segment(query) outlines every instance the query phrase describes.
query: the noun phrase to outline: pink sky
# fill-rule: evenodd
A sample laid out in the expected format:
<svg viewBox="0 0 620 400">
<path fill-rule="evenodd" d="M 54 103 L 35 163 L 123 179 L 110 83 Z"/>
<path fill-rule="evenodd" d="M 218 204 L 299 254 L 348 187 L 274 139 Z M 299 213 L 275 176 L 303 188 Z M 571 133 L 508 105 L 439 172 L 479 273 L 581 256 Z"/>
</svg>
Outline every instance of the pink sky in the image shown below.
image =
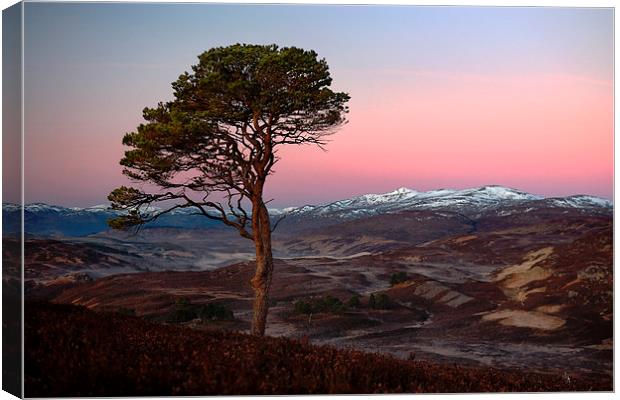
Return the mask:
<svg viewBox="0 0 620 400">
<path fill-rule="evenodd" d="M 389 191 L 402 185 L 422 191 L 443 187 L 458 188 L 498 184 L 548 196 L 586 193 L 611 198 L 613 174 L 613 101 L 612 84 L 570 75 L 484 76 L 398 71 L 383 71 L 382 87 L 370 85 L 351 90 L 349 123 L 330 139 L 327 153 L 309 146 L 281 148 L 279 154 L 282 158 L 268 184 L 268 195 L 277 199 L 273 204 L 283 206 L 334 200 L 363 193 Z M 54 130 L 66 132 L 73 128 L 68 147 L 58 147 L 57 137 L 52 134 L 30 143 L 27 154 L 28 169 L 46 170 L 46 174 L 30 175 L 31 192 L 42 196 L 51 187 L 62 187 L 86 198 L 126 182 L 117 163 L 125 149 L 120 145 L 121 132 L 132 129 L 141 119 L 136 117 L 125 121 L 113 121 L 122 127 L 110 128 L 110 121 L 102 120 L 89 127 L 72 125 L 70 120 L 60 120 Z M 118 140 L 100 141 L 93 150 L 92 136 L 82 134 L 86 128 L 96 136 L 116 131 Z M 61 162 L 49 164 L 50 151 L 62 152 Z M 82 182 L 79 188 L 71 185 L 72 181 Z M 61 191 L 57 201 L 66 193 Z"/>
<path fill-rule="evenodd" d="M 282 159 L 267 184 L 267 195 L 275 199 L 271 206 L 280 207 L 332 201 L 367 193 L 386 192 L 403 186 L 418 190 L 471 187 L 498 184 L 545 196 L 588 194 L 612 199 L 613 183 L 613 9 L 474 7 L 331 7 L 328 19 L 324 7 L 93 4 L 89 5 L 61 5 L 29 2 L 26 9 L 25 90 L 26 201 L 82 206 L 106 203 L 107 194 L 117 186 L 131 184 L 123 177 L 118 163 L 123 155 L 122 136 L 142 122 L 142 109 L 172 98 L 170 83 L 196 62 L 196 56 L 210 47 L 235 43 L 269 43 L 313 49 L 329 63 L 334 89 L 351 93 L 349 123 L 333 136 L 326 152 L 305 145 L 280 149 Z"/>
<path fill-rule="evenodd" d="M 306 184 L 296 189 L 300 199 L 311 197 L 317 187 L 330 190 L 338 197 L 366 193 L 371 188 L 376 191 L 386 191 L 402 185 L 423 191 L 446 186 L 460 188 L 491 184 L 500 184 L 546 195 L 575 195 L 574 183 L 581 183 L 585 192 L 611 198 L 613 171 L 613 96 L 611 84 L 569 75 L 491 76 L 458 75 L 389 71 L 394 81 L 393 85 L 370 89 L 364 94 L 352 92 L 350 123 L 335 136 L 326 153 L 312 148 L 282 150 L 283 159 L 270 187 L 293 187 L 302 175 Z M 334 175 L 334 183 L 320 181 L 319 177 Z M 277 198 L 279 190 L 274 189 L 273 194 Z"/>
</svg>

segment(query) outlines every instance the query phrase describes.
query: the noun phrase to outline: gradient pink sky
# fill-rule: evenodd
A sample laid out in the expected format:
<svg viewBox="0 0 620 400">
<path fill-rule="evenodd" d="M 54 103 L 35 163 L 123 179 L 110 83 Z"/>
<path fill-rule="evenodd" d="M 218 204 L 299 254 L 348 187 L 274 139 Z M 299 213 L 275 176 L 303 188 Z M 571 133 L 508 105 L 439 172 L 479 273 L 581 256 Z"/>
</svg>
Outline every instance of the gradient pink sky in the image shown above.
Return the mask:
<svg viewBox="0 0 620 400">
<path fill-rule="evenodd" d="M 295 185 L 304 174 L 308 185 L 315 185 L 317 176 L 333 176 L 324 180 L 321 187 L 332 192 L 347 196 L 341 185 L 355 188 L 351 195 L 367 192 L 366 185 L 372 184 L 375 191 L 387 191 L 402 185 L 424 191 L 441 187 L 462 188 L 492 184 L 499 184 L 547 195 L 567 195 L 579 193 L 589 193 L 611 198 L 613 174 L 613 97 L 611 84 L 568 75 L 490 76 L 456 75 L 388 71 L 395 84 L 371 90 L 352 99 L 350 122 L 333 140 L 327 153 L 312 149 L 288 149 L 282 152 L 283 157 L 276 180 L 283 187 Z"/>
<path fill-rule="evenodd" d="M 351 93 L 349 123 L 333 136 L 327 152 L 311 147 L 293 147 L 280 149 L 281 160 L 266 187 L 275 207 L 330 201 L 367 193 L 385 192 L 403 186 L 419 190 L 474 187 L 495 183 L 546 196 L 589 194 L 611 198 L 613 186 L 613 24 L 611 10 L 511 9 L 384 7 L 330 7 L 296 7 L 190 6 L 179 4 L 167 7 L 102 4 L 78 7 L 29 3 L 26 8 L 26 200 L 80 207 L 104 203 L 110 190 L 126 182 L 117 161 L 123 156 L 122 135 L 141 123 L 141 109 L 171 97 L 170 83 L 193 63 L 197 54 L 212 46 L 238 42 L 275 43 L 314 49 L 329 62 L 336 89 Z M 280 25 L 265 28 L 255 23 L 231 34 L 226 22 L 262 12 Z M 325 31 L 315 32 L 312 20 L 322 22 Z"/>
</svg>

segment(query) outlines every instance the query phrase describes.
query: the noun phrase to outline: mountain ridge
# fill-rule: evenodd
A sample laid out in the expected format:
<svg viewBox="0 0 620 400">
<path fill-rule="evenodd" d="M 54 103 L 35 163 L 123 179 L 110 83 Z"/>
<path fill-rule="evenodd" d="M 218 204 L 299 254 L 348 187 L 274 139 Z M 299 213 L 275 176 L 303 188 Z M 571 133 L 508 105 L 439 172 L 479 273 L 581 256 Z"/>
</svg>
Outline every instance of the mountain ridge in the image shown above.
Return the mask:
<svg viewBox="0 0 620 400">
<path fill-rule="evenodd" d="M 575 210 L 581 213 L 592 214 L 609 214 L 613 209 L 613 203 L 607 199 L 586 195 L 576 195 L 564 197 L 545 197 L 498 185 L 489 185 L 466 189 L 440 189 L 423 192 L 403 187 L 381 194 L 366 194 L 323 204 L 269 209 L 272 218 L 288 217 L 286 225 L 308 226 L 312 221 L 341 220 L 356 220 L 377 216 L 412 211 L 426 211 L 436 213 L 448 212 L 475 219 L 483 215 L 493 214 L 500 217 L 516 213 L 527 213 L 543 209 L 559 211 Z M 125 212 L 112 209 L 105 205 L 100 205 L 82 208 L 51 205 L 39 202 L 28 204 L 24 207 L 25 214 L 26 232 L 34 234 L 72 236 L 84 236 L 108 230 L 107 220 Z M 171 227 L 191 229 L 213 228 L 222 225 L 218 222 L 198 216 L 193 208 L 184 208 L 163 215 L 156 221 L 146 227 Z M 5 232 L 20 232 L 21 207 L 15 204 L 3 203 L 3 218 Z M 152 207 L 154 211 L 159 209 Z"/>
<path fill-rule="evenodd" d="M 501 185 L 486 185 L 477 187 L 462 189 L 439 188 L 427 191 L 420 191 L 403 186 L 390 192 L 380 193 L 370 193 L 339 200 L 315 204 L 307 204 L 300 206 L 293 206 L 278 208 L 269 208 L 276 215 L 297 210 L 305 210 L 312 208 L 324 207 L 340 203 L 350 202 L 363 199 L 368 201 L 377 203 L 389 198 L 395 198 L 402 200 L 417 197 L 421 199 L 433 197 L 467 195 L 473 195 L 477 192 L 484 192 L 491 197 L 508 200 L 552 200 L 556 201 L 564 199 L 583 199 L 604 207 L 613 207 L 613 202 L 598 196 L 583 194 L 577 194 L 565 196 L 545 196 L 537 195 Z M 34 202 L 25 204 L 26 211 L 65 211 L 88 212 L 100 212 L 104 211 L 115 212 L 109 205 L 101 204 L 85 207 L 72 207 L 50 204 L 43 202 Z M 13 211 L 19 209 L 19 203 L 2 202 L 3 210 Z M 191 214 L 190 209 L 172 211 L 178 214 Z M 160 209 L 153 206 L 154 211 Z"/>
<path fill-rule="evenodd" d="M 613 202 L 599 197 L 587 195 L 574 195 L 563 197 L 545 197 L 498 185 L 488 185 L 466 189 L 440 189 L 423 192 L 403 187 L 383 194 L 367 194 L 333 202 L 316 205 L 305 205 L 300 207 L 275 210 L 274 215 L 291 214 L 296 215 L 311 213 L 329 215 L 349 209 L 349 218 L 357 215 L 371 215 L 392 212 L 397 212 L 409 209 L 437 209 L 472 208 L 479 210 L 509 205 L 520 205 L 529 202 L 539 202 L 536 204 L 551 207 L 590 208 L 599 208 L 608 209 L 613 208 Z"/>
<path fill-rule="evenodd" d="M 402 187 L 386 193 L 370 193 L 330 202 L 315 204 L 309 204 L 279 208 L 270 208 L 269 211 L 274 215 L 303 211 L 343 204 L 349 204 L 361 201 L 366 201 L 371 204 L 378 204 L 395 200 L 400 201 L 414 198 L 424 200 L 442 197 L 452 200 L 462 196 L 475 196 L 482 198 L 501 200 L 551 200 L 559 204 L 560 200 L 565 200 L 575 207 L 583 206 L 586 202 L 603 207 L 613 207 L 612 201 L 596 196 L 584 194 L 578 194 L 566 196 L 555 196 L 547 197 L 533 194 L 516 189 L 500 185 L 484 185 L 484 186 L 462 189 L 455 189 L 443 188 L 423 191 Z M 58 212 L 104 212 L 119 213 L 108 205 L 102 204 L 85 207 L 69 207 L 39 202 L 25 204 L 25 210 L 33 212 L 41 211 Z M 6 202 L 2 203 L 3 211 L 15 211 L 21 208 L 19 204 Z M 171 214 L 193 214 L 190 209 L 174 210 Z M 153 210 L 161 210 L 157 207 L 152 207 Z M 576 202 L 573 200 L 582 200 Z"/>
</svg>

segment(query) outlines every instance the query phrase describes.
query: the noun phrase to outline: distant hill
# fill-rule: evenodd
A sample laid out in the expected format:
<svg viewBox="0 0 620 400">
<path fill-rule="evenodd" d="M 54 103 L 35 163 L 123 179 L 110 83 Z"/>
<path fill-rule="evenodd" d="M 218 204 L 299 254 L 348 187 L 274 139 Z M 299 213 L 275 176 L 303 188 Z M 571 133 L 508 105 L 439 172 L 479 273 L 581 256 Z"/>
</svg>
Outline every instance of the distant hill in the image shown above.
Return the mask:
<svg viewBox="0 0 620 400">
<path fill-rule="evenodd" d="M 380 194 L 368 194 L 323 205 L 284 209 L 281 213 L 296 215 L 330 216 L 341 218 L 359 218 L 364 216 L 398 212 L 408 210 L 432 210 L 457 211 L 472 216 L 477 214 L 494 210 L 500 211 L 508 207 L 514 207 L 526 205 L 534 209 L 546 207 L 565 208 L 572 208 L 601 211 L 610 209 L 613 205 L 610 201 L 593 196 L 581 195 L 553 198 L 546 198 L 503 186 L 492 185 L 462 190 L 443 189 L 421 192 L 403 187 L 388 193 Z"/>
<path fill-rule="evenodd" d="M 572 213 L 612 215 L 613 206 L 610 201 L 600 198 L 583 195 L 555 198 L 545 198 L 501 186 L 483 186 L 483 187 L 461 190 L 442 189 L 425 192 L 402 188 L 383 194 L 369 194 L 321 205 L 313 205 L 269 210 L 274 219 L 287 216 L 279 228 L 283 230 L 296 230 L 328 225 L 339 222 L 400 213 L 405 211 L 432 212 L 441 216 L 446 213 L 472 219 L 493 215 L 504 216 L 517 213 L 534 214 L 541 210 L 557 212 L 568 211 Z M 108 230 L 107 220 L 119 215 L 119 211 L 112 210 L 106 205 L 83 208 L 70 208 L 39 203 L 25 205 L 24 211 L 25 233 L 43 236 L 63 236 L 74 237 L 87 236 Z M 162 215 L 159 219 L 146 225 L 145 228 L 162 227 L 197 229 L 216 229 L 225 227 L 218 222 L 196 214 L 195 210 L 188 208 Z M 20 232 L 21 208 L 16 204 L 3 203 L 3 228 L 5 233 Z"/>
<path fill-rule="evenodd" d="M 85 208 L 71 208 L 40 203 L 34 203 L 24 206 L 24 216 L 25 232 L 33 235 L 58 237 L 59 236 L 76 237 L 87 236 L 108 230 L 107 221 L 121 214 L 121 212 L 113 210 L 104 205 Z M 182 210 L 163 215 L 155 221 L 146 225 L 146 227 L 172 227 L 192 229 L 202 229 L 222 227 L 219 222 L 201 216 L 193 215 L 193 210 Z M 17 204 L 3 203 L 3 229 L 5 233 L 14 233 L 20 231 L 21 209 Z"/>
</svg>

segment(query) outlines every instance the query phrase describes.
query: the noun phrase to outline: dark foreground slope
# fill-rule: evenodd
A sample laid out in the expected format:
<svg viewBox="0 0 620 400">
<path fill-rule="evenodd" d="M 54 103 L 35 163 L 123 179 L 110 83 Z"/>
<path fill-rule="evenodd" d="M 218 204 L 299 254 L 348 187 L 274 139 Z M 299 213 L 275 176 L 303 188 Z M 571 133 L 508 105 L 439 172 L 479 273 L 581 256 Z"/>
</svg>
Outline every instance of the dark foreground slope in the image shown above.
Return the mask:
<svg viewBox="0 0 620 400">
<path fill-rule="evenodd" d="M 141 319 L 112 313 L 96 312 L 81 307 L 40 303 L 26 304 L 25 388 L 27 397 L 64 396 L 266 394 L 343 393 L 433 392 L 558 391 L 612 390 L 611 377 L 590 375 L 572 376 L 543 375 L 525 372 L 440 365 L 424 362 L 400 360 L 387 356 L 315 346 L 288 339 L 258 338 L 238 333 L 222 332 L 202 332 L 182 327 L 149 323 Z"/>
</svg>

